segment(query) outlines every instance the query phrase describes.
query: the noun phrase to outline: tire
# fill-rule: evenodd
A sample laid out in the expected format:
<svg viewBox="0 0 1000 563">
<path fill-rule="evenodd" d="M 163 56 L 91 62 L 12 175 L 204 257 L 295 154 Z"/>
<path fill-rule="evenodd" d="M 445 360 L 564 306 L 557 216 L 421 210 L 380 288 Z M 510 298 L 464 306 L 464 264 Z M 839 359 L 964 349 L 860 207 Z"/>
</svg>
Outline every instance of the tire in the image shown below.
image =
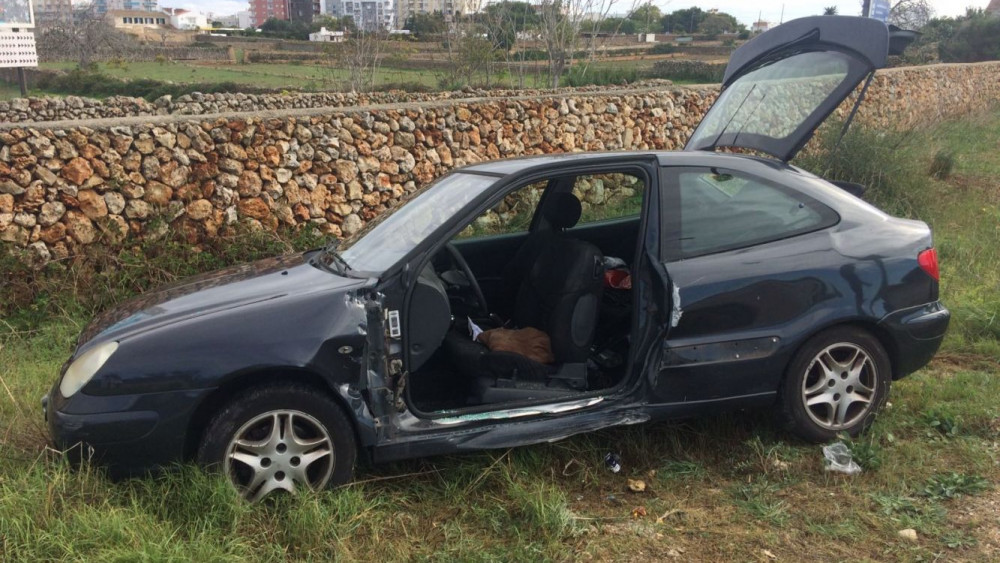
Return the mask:
<svg viewBox="0 0 1000 563">
<path fill-rule="evenodd" d="M 280 489 L 294 494 L 303 490 L 312 491 L 346 483 L 352 478 L 357 451 L 353 428 L 338 404 L 320 390 L 301 384 L 270 384 L 249 389 L 233 397 L 209 422 L 197 453 L 197 462 L 207 468 L 225 474 L 232 485 L 250 502 L 256 502 Z"/>
<path fill-rule="evenodd" d="M 868 428 L 887 400 L 891 383 L 891 363 L 883 346 L 872 334 L 858 327 L 840 326 L 822 332 L 807 341 L 798 351 L 789 363 L 779 394 L 781 413 L 787 428 L 804 439 L 816 443 L 829 442 L 842 432 L 854 437 Z"/>
</svg>

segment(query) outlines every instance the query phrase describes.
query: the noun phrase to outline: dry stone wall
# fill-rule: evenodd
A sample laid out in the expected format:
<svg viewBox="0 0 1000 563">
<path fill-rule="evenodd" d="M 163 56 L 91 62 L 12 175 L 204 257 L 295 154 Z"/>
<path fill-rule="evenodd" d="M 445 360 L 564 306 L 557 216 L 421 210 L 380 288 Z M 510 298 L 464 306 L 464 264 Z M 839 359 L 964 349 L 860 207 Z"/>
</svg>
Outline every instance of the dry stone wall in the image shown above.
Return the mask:
<svg viewBox="0 0 1000 563">
<path fill-rule="evenodd" d="M 38 262 L 75 256 L 84 245 L 99 243 L 112 247 L 174 231 L 194 245 L 241 221 L 262 228 L 313 226 L 332 236 L 350 235 L 414 190 L 455 167 L 491 159 L 558 152 L 620 150 L 680 149 L 715 97 L 716 87 L 677 88 L 660 85 L 629 89 L 569 90 L 474 97 L 470 92 L 440 99 L 399 97 L 391 104 L 332 108 L 322 107 L 193 116 L 176 113 L 153 117 L 137 116 L 87 121 L 0 125 L 0 239 L 7 248 L 27 249 L 26 257 Z M 1000 63 L 896 69 L 880 74 L 869 90 L 859 119 L 877 126 L 914 125 L 924 119 L 945 117 L 991 108 L 1000 96 Z"/>
<path fill-rule="evenodd" d="M 346 92 L 250 94 L 244 93 L 195 93 L 178 97 L 164 96 L 152 102 L 139 98 L 115 96 L 103 100 L 73 96 L 63 98 L 51 97 L 37 97 L 0 101 L 0 124 L 18 123 L 22 124 L 93 119 L 179 115 L 194 115 L 328 108 L 352 108 L 358 106 L 394 104 L 398 105 L 419 102 L 488 98 L 503 99 L 512 97 L 572 95 L 582 93 L 605 91 L 603 86 L 569 89 L 517 91 L 501 90 L 480 90 L 470 89 L 459 91 L 409 94 L 397 91 L 360 93 Z M 652 81 L 643 84 L 652 87 L 668 85 L 669 81 Z"/>
</svg>

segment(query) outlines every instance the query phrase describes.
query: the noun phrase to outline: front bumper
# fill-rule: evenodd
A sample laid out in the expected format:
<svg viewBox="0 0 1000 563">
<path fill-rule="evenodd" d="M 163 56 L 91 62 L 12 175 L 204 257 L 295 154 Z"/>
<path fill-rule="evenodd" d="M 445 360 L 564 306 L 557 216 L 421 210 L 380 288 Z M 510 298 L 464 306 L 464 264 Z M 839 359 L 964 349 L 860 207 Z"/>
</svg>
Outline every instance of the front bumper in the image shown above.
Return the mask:
<svg viewBox="0 0 1000 563">
<path fill-rule="evenodd" d="M 135 395 L 95 396 L 79 393 L 68 399 L 62 397 L 57 384 L 42 401 L 43 411 L 54 447 L 65 453 L 74 464 L 86 461 L 106 466 L 112 476 L 121 477 L 143 474 L 184 460 L 190 418 L 195 406 L 211 390 L 201 390 L 155 393 Z"/>
<path fill-rule="evenodd" d="M 879 326 L 892 341 L 893 346 L 889 351 L 893 358 L 893 378 L 898 379 L 910 374 L 927 365 L 936 353 L 942 343 L 950 321 L 950 312 L 938 301 L 924 305 L 900 310 L 888 315 L 879 322 Z"/>
</svg>

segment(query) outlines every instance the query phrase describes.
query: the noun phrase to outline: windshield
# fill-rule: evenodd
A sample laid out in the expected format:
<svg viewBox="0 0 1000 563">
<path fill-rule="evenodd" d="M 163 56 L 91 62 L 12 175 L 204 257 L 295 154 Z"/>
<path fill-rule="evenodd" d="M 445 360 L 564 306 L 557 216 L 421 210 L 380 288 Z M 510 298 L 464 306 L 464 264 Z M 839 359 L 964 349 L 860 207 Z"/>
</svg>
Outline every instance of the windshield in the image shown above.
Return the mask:
<svg viewBox="0 0 1000 563">
<path fill-rule="evenodd" d="M 741 77 L 722 93 L 691 139 L 689 146 L 697 148 L 707 148 L 719 146 L 745 146 L 741 141 L 753 143 L 754 139 L 764 138 L 781 140 L 792 136 L 848 79 L 852 69 L 850 56 L 836 51 L 819 51 L 798 53 L 758 68 Z M 749 147 L 767 149 L 768 144 Z"/>
<path fill-rule="evenodd" d="M 409 199 L 371 222 L 353 237 L 342 242 L 339 247 L 340 256 L 352 269 L 370 272 L 383 272 L 401 259 L 468 204 L 483 193 L 497 181 L 496 177 L 462 173 L 453 173 L 424 188 Z"/>
</svg>

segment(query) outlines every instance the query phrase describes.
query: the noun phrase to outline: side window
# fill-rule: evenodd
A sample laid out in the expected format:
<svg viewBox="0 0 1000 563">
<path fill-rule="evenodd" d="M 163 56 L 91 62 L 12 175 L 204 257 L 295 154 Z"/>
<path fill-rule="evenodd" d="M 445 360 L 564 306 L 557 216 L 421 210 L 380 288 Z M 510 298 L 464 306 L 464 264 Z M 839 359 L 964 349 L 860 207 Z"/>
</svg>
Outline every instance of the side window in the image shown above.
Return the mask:
<svg viewBox="0 0 1000 563">
<path fill-rule="evenodd" d="M 507 195 L 500 203 L 478 217 L 457 235 L 455 239 L 464 239 L 525 232 L 529 230 L 534 214 L 548 181 L 546 180 L 524 186 Z"/>
<path fill-rule="evenodd" d="M 667 214 L 680 222 L 678 228 L 667 229 L 666 236 L 675 238 L 665 241 L 671 259 L 679 259 L 743 248 L 810 232 L 836 224 L 840 217 L 830 208 L 800 192 L 734 171 L 714 169 L 687 169 L 679 172 L 675 177 L 679 195 L 679 212 Z"/>
<path fill-rule="evenodd" d="M 643 180 L 635 175 L 622 173 L 600 173 L 602 174 L 583 175 L 576 177 L 573 187 L 573 192 L 582 203 L 582 213 L 578 225 L 626 218 L 637 217 L 641 214 L 645 184 Z"/>
</svg>

